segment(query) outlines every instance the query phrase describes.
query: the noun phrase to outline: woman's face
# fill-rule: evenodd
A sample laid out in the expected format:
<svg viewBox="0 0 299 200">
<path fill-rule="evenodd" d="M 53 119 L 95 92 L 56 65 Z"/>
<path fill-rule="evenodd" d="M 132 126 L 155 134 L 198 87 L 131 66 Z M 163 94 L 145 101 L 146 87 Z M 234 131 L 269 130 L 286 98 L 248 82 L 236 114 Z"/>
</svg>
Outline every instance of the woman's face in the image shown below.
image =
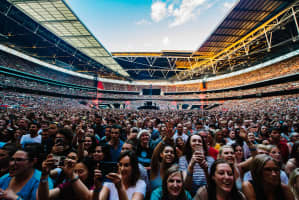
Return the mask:
<svg viewBox="0 0 299 200">
<path fill-rule="evenodd" d="M 233 164 L 235 160 L 235 155 L 233 149 L 229 147 L 224 147 L 222 153 L 221 158 L 227 161 L 228 163 Z"/>
<path fill-rule="evenodd" d="M 197 150 L 202 149 L 203 145 L 202 138 L 198 135 L 194 135 L 192 137 L 191 135 L 190 144 L 191 147 L 193 152 Z"/>
<path fill-rule="evenodd" d="M 79 160 L 78 155 L 74 152 L 70 152 L 66 157 L 64 161 L 64 165 L 69 165 L 67 164 L 71 165 L 75 165 L 78 161 Z"/>
<path fill-rule="evenodd" d="M 235 151 L 235 157 L 241 159 L 243 158 L 243 150 L 241 146 L 236 146 Z"/>
<path fill-rule="evenodd" d="M 14 155 L 10 158 L 9 167 L 9 174 L 12 178 L 14 176 L 18 176 L 22 175 L 27 172 L 27 170 L 33 167 L 32 161 L 31 163 L 30 160 L 29 160 L 27 152 L 21 150 L 17 150 Z"/>
<path fill-rule="evenodd" d="M 280 184 L 281 184 L 280 179 L 280 170 L 278 166 L 276 165 L 274 161 L 270 160 L 264 165 L 263 170 L 263 179 L 264 185 L 276 186 Z"/>
<path fill-rule="evenodd" d="M 14 134 L 14 137 L 16 140 L 21 138 L 22 135 L 21 130 L 17 129 Z"/>
<path fill-rule="evenodd" d="M 177 146 L 182 147 L 184 146 L 184 140 L 182 138 L 178 137 L 177 142 Z"/>
<path fill-rule="evenodd" d="M 130 157 L 128 156 L 123 157 L 121 160 L 120 160 L 118 164 L 119 170 L 119 172 L 123 178 L 129 178 L 132 174 L 132 167 L 130 161 Z"/>
<path fill-rule="evenodd" d="M 168 194 L 173 197 L 175 197 L 179 196 L 182 191 L 183 187 L 183 182 L 182 177 L 180 173 L 181 172 L 177 172 L 172 174 L 168 177 L 167 182 L 167 186 Z"/>
<path fill-rule="evenodd" d="M 174 153 L 174 149 L 170 146 L 166 146 L 163 150 L 160 155 L 162 159 L 163 162 L 166 163 L 173 163 L 175 157 Z"/>
<path fill-rule="evenodd" d="M 100 146 L 96 146 L 95 151 L 93 154 L 93 159 L 96 161 L 100 161 L 104 159 L 104 155 L 102 149 L 102 147 Z"/>
<path fill-rule="evenodd" d="M 89 149 L 91 147 L 92 143 L 92 138 L 90 137 L 85 137 L 84 143 L 84 147 L 85 149 Z"/>
<path fill-rule="evenodd" d="M 77 173 L 81 181 L 82 179 L 83 183 L 88 177 L 88 168 L 82 163 L 77 163 L 74 168 L 74 172 Z"/>
<path fill-rule="evenodd" d="M 142 143 L 146 144 L 149 143 L 150 137 L 147 133 L 143 133 L 140 137 L 141 144 Z"/>
<path fill-rule="evenodd" d="M 216 187 L 216 192 L 217 190 L 217 189 L 222 191 L 225 192 L 229 192 L 232 190 L 234 183 L 234 177 L 232 169 L 229 164 L 225 163 L 222 163 L 217 165 L 215 173 L 213 177 L 211 178 L 215 181 Z"/>
<path fill-rule="evenodd" d="M 232 140 L 235 139 L 235 132 L 234 131 L 230 131 L 229 136 Z"/>
<path fill-rule="evenodd" d="M 272 148 L 269 154 L 270 156 L 278 162 L 282 161 L 281 160 L 281 156 L 280 151 L 277 147 L 273 147 L 275 148 Z"/>
<path fill-rule="evenodd" d="M 248 140 L 252 142 L 255 141 L 255 137 L 254 133 L 250 132 L 249 134 L 248 132 Z"/>
</svg>

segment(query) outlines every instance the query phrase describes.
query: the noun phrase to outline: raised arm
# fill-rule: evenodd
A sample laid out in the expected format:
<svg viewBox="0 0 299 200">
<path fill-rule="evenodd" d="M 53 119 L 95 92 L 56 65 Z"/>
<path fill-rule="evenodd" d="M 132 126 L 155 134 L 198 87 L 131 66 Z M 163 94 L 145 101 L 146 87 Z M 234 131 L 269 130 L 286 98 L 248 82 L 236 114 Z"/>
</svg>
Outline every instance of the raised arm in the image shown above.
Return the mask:
<svg viewBox="0 0 299 200">
<path fill-rule="evenodd" d="M 256 147 L 253 143 L 248 140 L 247 132 L 243 129 L 241 129 L 240 132 L 240 137 L 245 141 L 248 146 L 251 153 L 251 158 L 248 159 L 242 162 L 237 165 L 240 172 L 242 174 L 250 168 L 250 165 L 252 161 L 255 157 L 257 155 L 257 151 Z"/>
<path fill-rule="evenodd" d="M 60 193 L 60 189 L 59 188 L 55 188 L 51 190 L 49 190 L 48 179 L 48 175 L 52 167 L 53 166 L 54 166 L 55 161 L 54 157 L 50 154 L 47 158 L 42 164 L 42 173 L 41 178 L 37 192 L 37 200 L 47 200 L 49 199 L 58 197 Z"/>
<path fill-rule="evenodd" d="M 69 160 L 69 161 L 63 168 L 64 172 L 69 179 L 73 189 L 75 193 L 78 197 L 78 198 L 83 200 L 87 200 L 91 199 L 91 193 L 85 185 L 79 178 L 78 174 L 74 173 L 74 168 L 75 164 L 73 161 Z"/>
</svg>

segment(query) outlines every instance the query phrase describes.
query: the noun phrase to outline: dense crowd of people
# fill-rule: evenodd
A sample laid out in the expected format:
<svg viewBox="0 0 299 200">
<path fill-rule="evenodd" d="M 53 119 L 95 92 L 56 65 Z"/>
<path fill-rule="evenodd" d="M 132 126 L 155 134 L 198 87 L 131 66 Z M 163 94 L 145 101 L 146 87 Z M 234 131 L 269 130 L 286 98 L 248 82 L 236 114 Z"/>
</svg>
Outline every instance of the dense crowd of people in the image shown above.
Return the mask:
<svg viewBox="0 0 299 200">
<path fill-rule="evenodd" d="M 136 200 L 147 199 L 198 199 L 202 200 L 209 199 L 298 199 L 299 151 L 299 114 L 298 95 L 294 95 L 243 100 L 226 101 L 221 105 L 210 110 L 199 111 L 191 110 L 154 110 L 141 111 L 126 109 L 105 109 L 91 108 L 88 104 L 84 105 L 78 100 L 34 95 L 30 96 L 8 92 L 2 96 L 0 104 L 24 105 L 16 108 L 0 107 L 0 199 L 43 199 L 132 199 Z"/>
</svg>

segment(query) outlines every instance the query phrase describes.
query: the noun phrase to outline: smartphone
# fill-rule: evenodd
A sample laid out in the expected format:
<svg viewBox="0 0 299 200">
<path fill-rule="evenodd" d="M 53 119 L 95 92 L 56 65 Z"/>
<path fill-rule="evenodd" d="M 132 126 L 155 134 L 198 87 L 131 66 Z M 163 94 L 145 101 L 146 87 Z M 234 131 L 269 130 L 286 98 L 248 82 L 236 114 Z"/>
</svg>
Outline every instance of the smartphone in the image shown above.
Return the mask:
<svg viewBox="0 0 299 200">
<path fill-rule="evenodd" d="M 54 165 L 56 166 L 54 167 L 63 166 L 64 164 L 65 156 L 59 156 L 53 155 L 53 157 L 55 161 Z"/>
<path fill-rule="evenodd" d="M 102 173 L 102 176 L 105 177 L 106 177 L 106 175 L 112 172 L 113 173 L 117 173 L 118 171 L 118 166 L 117 162 L 107 162 L 103 161 L 101 162 L 100 163 L 100 169 Z"/>
</svg>

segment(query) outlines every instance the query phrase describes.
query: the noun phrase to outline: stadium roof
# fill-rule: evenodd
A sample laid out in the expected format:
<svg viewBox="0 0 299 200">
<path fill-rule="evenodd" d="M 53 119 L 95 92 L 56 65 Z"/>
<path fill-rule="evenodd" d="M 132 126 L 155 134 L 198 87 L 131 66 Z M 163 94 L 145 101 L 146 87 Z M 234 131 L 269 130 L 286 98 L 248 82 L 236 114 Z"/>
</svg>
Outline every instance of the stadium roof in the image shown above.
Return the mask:
<svg viewBox="0 0 299 200">
<path fill-rule="evenodd" d="M 124 76 L 128 76 L 127 72 L 114 60 L 110 54 L 91 32 L 87 28 L 79 19 L 66 3 L 62 0 L 8 0 L 10 2 L 33 19 L 43 26 L 78 50 L 86 54 L 86 55 L 112 70 Z"/>
<path fill-rule="evenodd" d="M 298 5 L 294 4 L 295 0 L 240 0 L 200 47 L 192 53 L 188 52 L 170 51 L 154 52 L 114 52 L 112 54 L 116 59 L 133 78 L 138 79 L 156 79 L 185 80 L 203 78 L 209 76 L 213 76 L 249 67 L 268 60 L 298 48 L 297 42 L 294 38 L 298 37 L 298 25 L 295 18 L 299 18 L 297 12 L 299 12 Z"/>
<path fill-rule="evenodd" d="M 160 52 L 112 52 L 112 54 L 116 60 L 130 75 L 134 80 L 151 80 L 168 79 L 173 76 L 174 76 L 180 72 L 184 71 L 190 67 L 185 67 L 183 63 L 187 63 L 189 58 L 192 54 L 192 51 L 162 51 Z"/>
<path fill-rule="evenodd" d="M 297 23 L 299 15 L 299 1 L 289 0 L 284 1 L 280 0 L 240 0 L 220 24 L 196 51 L 173 51 L 149 52 L 115 52 L 111 55 L 91 33 L 71 10 L 63 0 L 0 0 L 0 39 L 1 43 L 40 59 L 52 62 L 58 66 L 70 65 L 72 70 L 87 73 L 94 75 L 94 71 L 106 70 L 108 79 L 111 73 L 109 66 L 114 66 L 113 71 L 117 72 L 117 77 L 111 75 L 112 79 L 124 78 L 118 75 L 128 73 L 133 80 L 195 80 L 206 77 L 220 75 L 259 64 L 289 52 L 299 49 L 299 28 Z M 13 3 L 16 7 L 9 5 L 8 1 Z M 114 67 L 121 66 L 121 71 Z M 64 62 L 58 65 L 58 61 Z"/>
</svg>

